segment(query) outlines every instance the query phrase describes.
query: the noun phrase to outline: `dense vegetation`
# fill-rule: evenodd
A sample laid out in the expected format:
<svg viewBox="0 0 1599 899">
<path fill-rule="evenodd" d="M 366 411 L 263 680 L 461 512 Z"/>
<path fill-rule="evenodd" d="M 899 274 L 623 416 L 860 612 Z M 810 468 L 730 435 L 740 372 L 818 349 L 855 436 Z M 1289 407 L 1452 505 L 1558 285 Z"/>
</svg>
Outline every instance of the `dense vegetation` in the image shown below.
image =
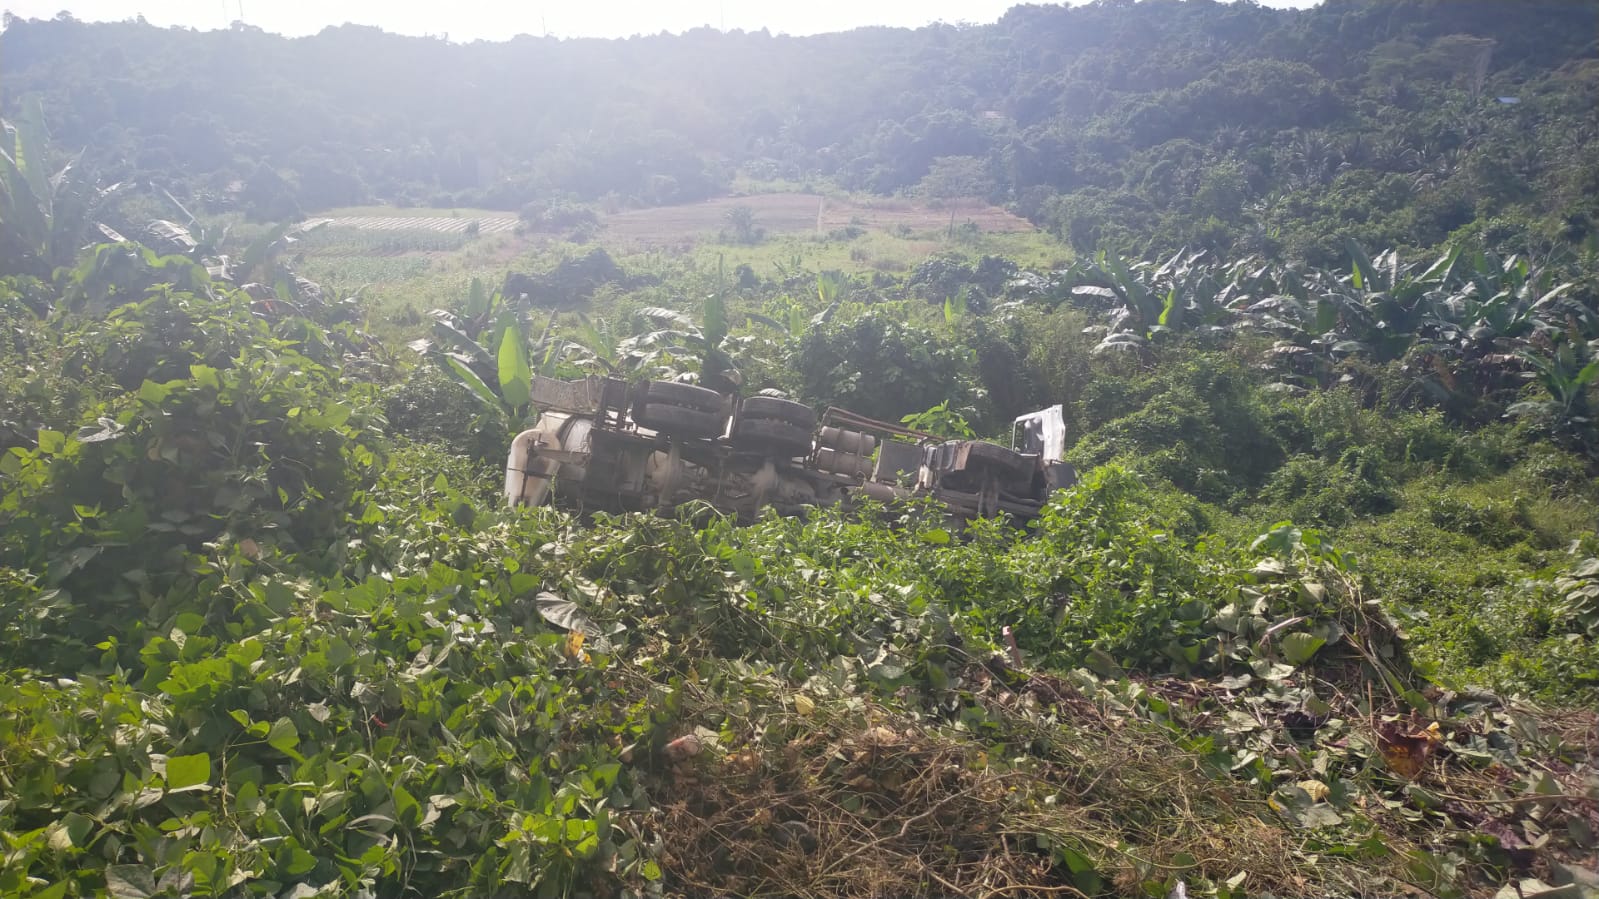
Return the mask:
<svg viewBox="0 0 1599 899">
<path fill-rule="evenodd" d="M 1084 252 L 1105 248 L 1138 253 L 1186 246 L 1336 263 L 1346 235 L 1372 246 L 1432 247 L 1462 233 L 1540 245 L 1583 239 L 1599 217 L 1594 109 L 1599 100 L 1599 8 L 1584 2 L 1331 0 L 1301 12 L 1203 0 L 1018 7 L 992 26 L 863 30 L 805 38 L 706 30 L 617 41 L 534 39 L 461 45 L 346 26 L 292 41 L 243 26 L 224 33 L 165 30 L 134 22 L 10 21 L 0 41 L 0 108 L 14 115 L 22 98 L 42 95 L 63 144 L 89 147 L 114 180 L 152 180 L 215 208 L 235 204 L 267 219 L 370 201 L 511 209 L 568 198 L 616 206 L 681 202 L 718 193 L 736 178 L 944 196 L 981 196 L 1008 203 Z"/>
<path fill-rule="evenodd" d="M 795 896 L 1594 896 L 1599 774 L 1594 748 L 1599 675 L 1599 238 L 1584 233 L 1594 168 L 1558 130 L 1592 128 L 1592 8 L 1570 3 L 1488 24 L 1497 4 L 1331 3 L 1309 12 L 1154 2 L 1016 10 L 997 26 L 789 39 L 744 35 L 459 47 L 344 28 L 307 40 L 55 22 L 7 26 L 0 196 L 0 895 L 24 897 Z M 510 436 L 532 418 L 528 379 L 591 373 L 706 380 L 959 433 L 1003 437 L 1014 414 L 1062 403 L 1082 478 L 1027 527 L 991 520 L 960 531 L 924 503 L 735 522 L 698 508 L 673 518 L 501 509 L 497 474 Z M 734 166 L 887 191 L 973 174 L 972 156 L 995 190 L 1059 229 L 1061 265 L 1034 268 L 975 251 L 956 228 L 915 267 L 817 272 L 796 259 L 763 266 L 517 243 L 529 297 L 465 277 L 417 307 L 350 290 L 389 249 L 317 260 L 336 236 L 215 216 L 229 179 L 277 185 L 257 214 L 331 201 L 306 159 L 350 180 L 340 200 L 431 196 L 516 204 L 617 194 L 656 203 L 719 189 Z M 1380 137 L 1453 147 L 1458 166 L 1430 181 L 1350 157 L 1298 182 L 1282 153 Z M 1203 210 L 1234 165 L 1252 165 L 1247 196 L 1281 199 L 1278 244 L 1256 242 L 1250 221 Z M 466 232 L 428 236 L 396 278 L 482 252 L 497 279 L 505 246 Z M 538 107 L 483 113 L 507 85 L 535 73 L 570 90 Z M 1038 154 L 1078 174 L 989 165 L 1047 139 L 1071 143 Z M 956 134 L 963 115 L 985 136 L 953 153 L 897 134 Z M 1462 229 L 1423 224 L 1428 202 L 1467 197 Z M 472 59 L 471 91 L 417 73 Z M 483 157 L 519 174 L 484 181 L 448 173 Z M 650 163 L 621 180 L 596 145 Z M 1493 28 L 1481 71 L 1450 69 Z M 1184 252 L 1072 254 L 1102 244 Z M 686 114 L 652 121 L 660 90 Z M 724 248 L 762 241 L 749 220 Z M 636 121 L 702 132 L 664 138 Z"/>
</svg>

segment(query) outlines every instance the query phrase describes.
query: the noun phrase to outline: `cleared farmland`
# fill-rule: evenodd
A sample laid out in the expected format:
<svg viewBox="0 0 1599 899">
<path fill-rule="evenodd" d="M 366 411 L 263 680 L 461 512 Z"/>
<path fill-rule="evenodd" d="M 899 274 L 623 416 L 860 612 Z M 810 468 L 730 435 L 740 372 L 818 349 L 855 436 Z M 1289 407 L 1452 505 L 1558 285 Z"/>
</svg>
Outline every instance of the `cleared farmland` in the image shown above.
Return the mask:
<svg viewBox="0 0 1599 899">
<path fill-rule="evenodd" d="M 969 223 L 988 233 L 1014 233 L 1034 230 L 1029 222 L 997 207 L 981 204 L 962 204 L 938 207 L 901 199 L 849 200 L 811 194 L 773 193 L 755 195 L 722 197 L 691 204 L 630 210 L 602 216 L 600 239 L 612 245 L 629 248 L 666 247 L 727 228 L 729 212 L 743 206 L 752 210 L 755 225 L 770 235 L 829 232 L 850 227 L 879 231 L 926 232 Z M 388 234 L 425 233 L 466 235 L 475 221 L 479 235 L 505 234 L 517 231 L 518 219 L 512 215 L 472 216 L 395 210 L 395 214 L 336 214 L 310 220 L 306 226 L 323 226 L 338 232 L 356 231 Z"/>
<path fill-rule="evenodd" d="M 443 216 L 413 216 L 395 215 L 389 216 L 359 215 L 314 218 L 305 223 L 305 228 L 327 227 L 386 232 L 420 231 L 465 234 L 473 222 L 477 222 L 479 234 L 508 233 L 515 230 L 518 220 L 515 216 L 501 216 L 489 218 L 474 218 Z"/>
</svg>

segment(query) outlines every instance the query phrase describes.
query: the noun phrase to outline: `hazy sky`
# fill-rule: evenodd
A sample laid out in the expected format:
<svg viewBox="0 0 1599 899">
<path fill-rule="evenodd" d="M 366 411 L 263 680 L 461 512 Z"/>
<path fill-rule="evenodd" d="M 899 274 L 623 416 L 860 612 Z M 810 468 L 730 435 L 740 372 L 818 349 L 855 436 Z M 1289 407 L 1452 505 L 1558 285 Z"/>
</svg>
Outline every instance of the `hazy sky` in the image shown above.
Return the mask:
<svg viewBox="0 0 1599 899">
<path fill-rule="evenodd" d="M 452 40 L 503 39 L 519 34 L 611 37 L 681 31 L 699 26 L 805 34 L 841 30 L 868 25 L 919 26 L 933 21 L 987 23 L 995 20 L 1018 0 L 692 0 L 0 0 L 0 7 L 24 18 L 50 18 L 64 9 L 83 20 L 123 20 L 142 15 L 153 24 L 215 29 L 239 18 L 269 31 L 293 35 L 316 33 L 326 26 L 352 22 L 408 34 L 448 34 Z M 1304 7 L 1316 0 L 1264 0 L 1266 5 Z"/>
</svg>

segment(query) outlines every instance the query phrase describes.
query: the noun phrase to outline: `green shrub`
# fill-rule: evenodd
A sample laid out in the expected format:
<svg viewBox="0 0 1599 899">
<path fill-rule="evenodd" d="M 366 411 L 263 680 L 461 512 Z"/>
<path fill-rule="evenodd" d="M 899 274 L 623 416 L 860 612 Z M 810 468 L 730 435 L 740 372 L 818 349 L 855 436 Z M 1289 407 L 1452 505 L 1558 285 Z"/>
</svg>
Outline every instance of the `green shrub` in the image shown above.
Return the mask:
<svg viewBox="0 0 1599 899">
<path fill-rule="evenodd" d="M 1207 502 L 1223 503 L 1261 482 L 1281 462 L 1282 450 L 1274 431 L 1270 408 L 1260 400 L 1254 386 L 1234 361 L 1198 354 L 1131 385 L 1107 378 L 1088 391 L 1090 410 L 1104 410 L 1115 405 L 1139 403 L 1134 410 L 1115 417 L 1083 435 L 1068 457 L 1081 467 L 1094 467 L 1115 459 L 1169 481 Z"/>
<path fill-rule="evenodd" d="M 1297 521 L 1324 527 L 1339 527 L 1359 518 L 1385 514 L 1396 509 L 1397 499 L 1392 482 L 1383 475 L 1371 452 L 1363 449 L 1350 449 L 1336 463 L 1309 456 L 1295 456 L 1276 471 L 1260 492 L 1258 503 L 1271 510 L 1271 514 L 1285 515 Z"/>
<path fill-rule="evenodd" d="M 1432 524 L 1442 529 L 1466 536 L 1484 545 L 1497 549 L 1505 549 L 1533 537 L 1522 503 L 1511 501 L 1498 501 L 1476 502 L 1458 495 L 1445 492 L 1430 497 L 1424 502 L 1425 513 Z"/>
<path fill-rule="evenodd" d="M 194 364 L 184 378 L 144 382 L 135 394 L 103 403 L 77 435 L 41 431 L 37 450 L 14 450 L 0 461 L 0 474 L 9 483 L 0 503 L 0 559 L 36 573 L 79 611 L 57 622 L 88 643 L 127 627 L 129 617 L 158 626 L 182 610 L 226 614 L 211 605 L 219 598 L 195 592 L 190 558 L 216 543 L 252 542 L 258 552 L 296 556 L 307 569 L 330 571 L 339 567 L 352 503 L 378 463 L 371 444 L 376 422 L 369 412 L 344 403 L 331 388 L 331 374 L 293 351 L 264 348 L 248 349 L 226 369 Z M 70 658 L 34 662 L 50 668 Z"/>
<path fill-rule="evenodd" d="M 486 464 L 502 465 L 512 436 L 506 433 L 501 420 L 484 414 L 481 404 L 467 393 L 464 387 L 440 373 L 436 367 L 423 365 L 412 369 L 402 381 L 385 389 L 379 398 L 389 433 L 414 441 L 442 446 L 452 453 Z"/>
</svg>

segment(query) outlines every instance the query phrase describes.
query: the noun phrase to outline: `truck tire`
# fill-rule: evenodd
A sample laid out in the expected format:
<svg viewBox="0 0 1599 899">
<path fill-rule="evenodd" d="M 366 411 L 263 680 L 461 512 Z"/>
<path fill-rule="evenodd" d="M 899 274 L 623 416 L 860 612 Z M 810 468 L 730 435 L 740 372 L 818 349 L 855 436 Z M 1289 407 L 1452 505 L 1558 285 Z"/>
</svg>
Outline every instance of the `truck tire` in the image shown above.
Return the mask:
<svg viewBox="0 0 1599 899">
<path fill-rule="evenodd" d="M 717 438 L 723 434 L 727 417 L 720 412 L 711 412 L 665 404 L 650 404 L 635 409 L 633 419 L 637 424 L 668 436 L 687 438 Z"/>
<path fill-rule="evenodd" d="M 799 428 L 810 434 L 816 427 L 816 413 L 810 406 L 794 401 L 770 396 L 753 396 L 743 400 L 739 413 L 741 420 L 766 420 L 783 422 Z"/>
<path fill-rule="evenodd" d="M 741 418 L 735 423 L 732 433 L 732 442 L 740 448 L 766 452 L 785 458 L 792 458 L 810 453 L 812 437 L 811 430 L 785 421 L 759 418 Z"/>
<path fill-rule="evenodd" d="M 725 406 L 724 396 L 714 390 L 687 383 L 668 381 L 650 381 L 643 385 L 637 402 L 640 407 L 655 405 L 672 406 L 709 413 L 721 413 Z"/>
</svg>

